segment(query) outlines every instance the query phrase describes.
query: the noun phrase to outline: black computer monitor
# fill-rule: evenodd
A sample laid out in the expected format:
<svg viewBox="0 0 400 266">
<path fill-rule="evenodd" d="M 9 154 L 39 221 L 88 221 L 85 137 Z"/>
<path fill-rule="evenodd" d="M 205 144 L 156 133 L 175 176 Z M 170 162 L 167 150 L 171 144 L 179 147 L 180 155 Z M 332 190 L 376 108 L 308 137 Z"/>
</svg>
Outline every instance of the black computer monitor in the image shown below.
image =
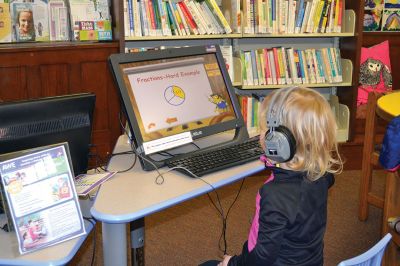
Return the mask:
<svg viewBox="0 0 400 266">
<path fill-rule="evenodd" d="M 73 166 L 73 170 L 75 175 L 87 172 L 88 164 L 89 146 L 91 142 L 91 134 L 93 113 L 95 104 L 95 95 L 91 93 L 77 94 L 51 97 L 21 101 L 0 103 L 0 153 L 3 154 L 53 144 L 64 142 L 68 142 Z"/>
<path fill-rule="evenodd" d="M 117 83 L 136 148 L 140 155 L 142 165 L 145 170 L 154 170 L 154 165 L 158 167 L 164 165 L 165 161 L 153 159 L 155 153 L 189 143 L 197 139 L 229 130 L 236 130 L 235 137 L 230 142 L 239 142 L 248 137 L 240 109 L 239 104 L 226 69 L 225 61 L 218 46 L 197 46 L 193 47 L 174 48 L 126 54 L 115 54 L 110 56 L 111 69 Z"/>
</svg>

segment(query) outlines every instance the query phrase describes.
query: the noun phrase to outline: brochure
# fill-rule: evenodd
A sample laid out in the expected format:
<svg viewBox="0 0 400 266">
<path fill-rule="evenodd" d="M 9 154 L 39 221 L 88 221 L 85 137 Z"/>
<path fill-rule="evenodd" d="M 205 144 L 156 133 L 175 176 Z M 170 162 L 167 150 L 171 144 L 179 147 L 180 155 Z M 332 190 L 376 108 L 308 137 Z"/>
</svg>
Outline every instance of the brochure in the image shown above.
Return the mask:
<svg viewBox="0 0 400 266">
<path fill-rule="evenodd" d="M 104 173 L 86 174 L 82 174 L 75 177 L 75 185 L 78 196 L 86 196 L 94 189 L 112 177 L 117 172 L 102 172 Z"/>
<path fill-rule="evenodd" d="M 19 252 L 23 254 L 40 249 L 86 234 L 85 228 L 77 195 L 75 190 L 70 157 L 67 142 L 28 150 L 0 155 L 0 177 L 12 221 L 18 240 Z"/>
</svg>

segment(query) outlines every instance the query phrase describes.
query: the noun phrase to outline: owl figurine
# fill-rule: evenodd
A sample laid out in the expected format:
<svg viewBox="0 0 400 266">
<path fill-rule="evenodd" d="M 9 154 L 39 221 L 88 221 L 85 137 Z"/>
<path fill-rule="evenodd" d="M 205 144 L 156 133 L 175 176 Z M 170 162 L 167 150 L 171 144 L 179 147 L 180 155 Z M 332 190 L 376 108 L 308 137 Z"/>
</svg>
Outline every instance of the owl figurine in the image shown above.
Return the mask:
<svg viewBox="0 0 400 266">
<path fill-rule="evenodd" d="M 385 65 L 379 60 L 368 58 L 365 62 L 361 64 L 360 69 L 360 76 L 359 80 L 361 85 L 366 86 L 370 86 L 374 87 L 378 85 L 383 81 L 384 85 L 386 89 L 390 89 L 392 85 L 392 76 L 389 68 Z"/>
</svg>

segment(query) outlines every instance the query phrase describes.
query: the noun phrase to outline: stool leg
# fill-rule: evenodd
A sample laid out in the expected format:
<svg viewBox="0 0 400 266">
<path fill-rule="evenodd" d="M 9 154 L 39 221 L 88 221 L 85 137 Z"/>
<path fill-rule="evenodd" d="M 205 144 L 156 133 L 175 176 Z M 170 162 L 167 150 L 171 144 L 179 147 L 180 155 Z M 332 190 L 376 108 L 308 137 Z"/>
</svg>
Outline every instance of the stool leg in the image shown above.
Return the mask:
<svg viewBox="0 0 400 266">
<path fill-rule="evenodd" d="M 370 191 L 371 186 L 372 174 L 373 167 L 371 163 L 372 154 L 374 150 L 374 141 L 376 129 L 376 124 L 375 126 L 376 118 L 375 112 L 376 110 L 376 102 L 377 98 L 374 93 L 370 93 L 368 97 L 366 117 L 365 132 L 364 138 L 363 153 L 362 168 L 360 181 L 359 198 L 359 220 L 364 221 L 368 218 L 368 195 Z"/>
<path fill-rule="evenodd" d="M 369 212 L 368 195 L 370 191 L 371 187 L 372 175 L 372 166 L 369 162 L 369 158 L 365 158 L 366 160 L 363 159 L 361 175 L 360 181 L 359 198 L 359 220 L 364 221 L 367 219 Z"/>
</svg>

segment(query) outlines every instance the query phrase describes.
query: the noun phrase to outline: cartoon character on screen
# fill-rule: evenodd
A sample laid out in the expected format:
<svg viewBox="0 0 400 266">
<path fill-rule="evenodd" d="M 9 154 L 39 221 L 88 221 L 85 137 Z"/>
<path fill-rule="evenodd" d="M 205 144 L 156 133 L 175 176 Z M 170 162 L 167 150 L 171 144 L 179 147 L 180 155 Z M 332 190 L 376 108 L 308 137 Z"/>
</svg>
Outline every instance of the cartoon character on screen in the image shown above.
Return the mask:
<svg viewBox="0 0 400 266">
<path fill-rule="evenodd" d="M 226 100 L 219 94 L 213 94 L 208 97 L 208 98 L 210 102 L 216 105 L 215 110 L 215 112 L 222 113 L 227 112 L 228 110 L 228 106 Z"/>
</svg>

